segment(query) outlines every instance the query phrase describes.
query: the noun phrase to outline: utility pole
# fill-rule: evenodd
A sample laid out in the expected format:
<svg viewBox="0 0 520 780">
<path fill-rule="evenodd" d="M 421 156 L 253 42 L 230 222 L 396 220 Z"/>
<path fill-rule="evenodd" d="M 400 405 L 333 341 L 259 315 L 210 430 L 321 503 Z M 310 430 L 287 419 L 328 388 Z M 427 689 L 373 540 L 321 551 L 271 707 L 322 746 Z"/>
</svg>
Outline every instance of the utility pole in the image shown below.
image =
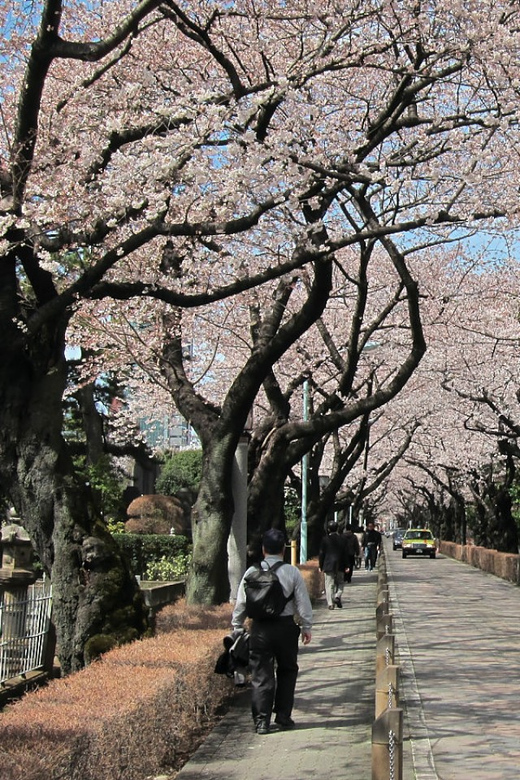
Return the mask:
<svg viewBox="0 0 520 780">
<path fill-rule="evenodd" d="M 300 564 L 307 563 L 307 494 L 308 472 L 308 460 L 309 456 L 306 452 L 302 459 L 302 484 L 301 507 L 300 545 Z M 303 384 L 303 420 L 308 421 L 309 403 L 309 386 L 307 378 Z"/>
</svg>

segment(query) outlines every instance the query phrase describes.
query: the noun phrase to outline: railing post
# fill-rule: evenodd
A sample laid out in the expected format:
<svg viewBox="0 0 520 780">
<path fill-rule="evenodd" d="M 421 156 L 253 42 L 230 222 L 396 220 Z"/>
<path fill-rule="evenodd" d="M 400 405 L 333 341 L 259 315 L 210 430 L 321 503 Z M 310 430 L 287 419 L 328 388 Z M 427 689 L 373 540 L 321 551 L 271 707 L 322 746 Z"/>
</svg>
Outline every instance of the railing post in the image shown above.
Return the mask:
<svg viewBox="0 0 520 780">
<path fill-rule="evenodd" d="M 393 616 L 388 613 L 377 616 L 376 614 L 376 635 L 378 640 L 382 638 L 385 634 L 392 634 L 393 630 Z"/>
<path fill-rule="evenodd" d="M 395 644 L 395 638 L 393 634 L 386 634 L 377 640 L 376 649 L 376 678 L 382 669 L 393 664 L 394 660 Z"/>
<path fill-rule="evenodd" d="M 372 730 L 372 780 L 402 780 L 403 762 L 403 752 L 402 748 L 403 736 L 403 709 L 396 708 L 387 710 L 375 720 Z"/>
<path fill-rule="evenodd" d="M 375 709 L 375 716 L 376 720 L 386 709 L 394 709 L 399 707 L 399 666 L 391 664 L 382 668 L 376 678 Z"/>
</svg>

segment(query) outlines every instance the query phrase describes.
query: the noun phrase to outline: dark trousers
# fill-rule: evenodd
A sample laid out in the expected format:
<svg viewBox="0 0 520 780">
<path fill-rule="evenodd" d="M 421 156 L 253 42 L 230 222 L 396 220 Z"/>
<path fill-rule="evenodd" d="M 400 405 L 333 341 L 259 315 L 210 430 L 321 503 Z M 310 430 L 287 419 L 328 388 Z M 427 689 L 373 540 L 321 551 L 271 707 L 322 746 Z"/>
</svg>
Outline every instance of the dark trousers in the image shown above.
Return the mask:
<svg viewBox="0 0 520 780">
<path fill-rule="evenodd" d="M 375 567 L 378 553 L 377 545 L 374 543 L 368 543 L 365 549 L 365 568 L 373 569 Z"/>
<path fill-rule="evenodd" d="M 345 578 L 346 583 L 350 583 L 352 579 L 353 572 L 355 565 L 355 554 L 346 554 L 345 559 L 346 559 Z"/>
<path fill-rule="evenodd" d="M 292 616 L 265 621 L 253 621 L 250 637 L 250 663 L 252 686 L 252 713 L 255 723 L 259 720 L 266 720 L 269 724 L 272 711 L 285 718 L 290 717 L 293 708 L 295 687 L 298 673 L 297 655 L 300 630 Z"/>
</svg>

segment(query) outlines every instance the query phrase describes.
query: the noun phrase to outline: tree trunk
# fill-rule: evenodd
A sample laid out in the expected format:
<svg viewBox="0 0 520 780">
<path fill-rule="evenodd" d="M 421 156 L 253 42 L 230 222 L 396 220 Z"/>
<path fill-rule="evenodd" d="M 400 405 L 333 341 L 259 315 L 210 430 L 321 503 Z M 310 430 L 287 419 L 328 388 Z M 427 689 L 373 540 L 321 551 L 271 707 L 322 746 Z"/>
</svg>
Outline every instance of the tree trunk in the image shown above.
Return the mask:
<svg viewBox="0 0 520 780">
<path fill-rule="evenodd" d="M 273 459 L 268 469 L 266 462 L 262 460 L 262 468 L 256 469 L 248 486 L 248 537 L 250 550 L 253 557 L 257 557 L 261 550 L 261 539 L 264 532 L 272 527 L 285 530 L 284 503 L 284 490 L 286 479 L 286 470 L 283 460 Z"/>
<path fill-rule="evenodd" d="M 136 580 L 131 574 L 115 543 L 93 510 L 87 486 L 77 481 L 67 445 L 62 436 L 62 400 L 66 379 L 66 362 L 64 356 L 63 322 L 43 329 L 29 349 L 23 337 L 15 326 L 0 347 L 1 376 L 0 381 L 0 486 L 14 506 L 31 538 L 45 570 L 50 575 L 53 588 L 53 619 L 56 629 L 60 662 L 65 673 L 79 669 L 102 651 L 114 645 L 140 636 L 147 627 L 146 613 Z"/>
<path fill-rule="evenodd" d="M 227 543 L 231 527 L 234 509 L 231 477 L 233 459 L 241 430 L 224 432 L 226 426 L 217 424 L 214 428 L 211 443 L 206 443 L 203 458 L 202 478 L 196 503 L 192 513 L 193 554 L 192 565 L 187 584 L 186 593 L 188 602 L 198 604 L 218 604 L 228 601 L 230 592 L 229 584 Z"/>
<path fill-rule="evenodd" d="M 165 329 L 170 335 L 163 345 L 162 368 L 178 409 L 191 422 L 201 441 L 203 452 L 202 479 L 192 519 L 193 543 L 193 559 L 187 585 L 187 598 L 189 603 L 215 604 L 229 600 L 229 590 L 227 545 L 233 517 L 232 470 L 234 455 L 258 390 L 276 363 L 321 314 L 327 302 L 332 282 L 332 261 L 317 263 L 315 270 L 315 277 L 306 299 L 298 311 L 285 321 L 286 306 L 293 289 L 292 283 L 281 281 L 273 297 L 273 304 L 263 321 L 255 323 L 256 339 L 249 358 L 233 380 L 221 408 L 217 409 L 198 395 L 184 371 L 179 312 L 174 312 L 165 317 Z"/>
</svg>

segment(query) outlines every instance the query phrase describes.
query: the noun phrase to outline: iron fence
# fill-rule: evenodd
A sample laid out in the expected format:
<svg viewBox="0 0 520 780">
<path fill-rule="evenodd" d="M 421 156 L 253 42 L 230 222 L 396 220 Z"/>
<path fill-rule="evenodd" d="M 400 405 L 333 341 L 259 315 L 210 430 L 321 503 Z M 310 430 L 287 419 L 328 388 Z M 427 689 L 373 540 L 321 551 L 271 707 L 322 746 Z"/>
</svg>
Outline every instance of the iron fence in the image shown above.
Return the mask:
<svg viewBox="0 0 520 780">
<path fill-rule="evenodd" d="M 50 580 L 36 582 L 27 588 L 11 589 L 0 594 L 0 683 L 39 669 L 43 666 L 50 621 L 52 592 Z"/>
</svg>

